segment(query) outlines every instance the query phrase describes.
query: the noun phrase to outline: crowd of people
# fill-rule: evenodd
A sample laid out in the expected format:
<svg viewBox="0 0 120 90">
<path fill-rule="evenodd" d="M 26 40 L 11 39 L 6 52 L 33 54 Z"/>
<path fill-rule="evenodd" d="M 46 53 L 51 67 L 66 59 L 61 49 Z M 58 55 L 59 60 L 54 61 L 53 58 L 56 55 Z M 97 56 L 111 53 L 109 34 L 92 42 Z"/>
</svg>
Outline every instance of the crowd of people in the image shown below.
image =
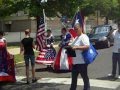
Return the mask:
<svg viewBox="0 0 120 90">
<path fill-rule="evenodd" d="M 74 31 L 75 31 L 77 36 L 74 39 L 68 30 L 66 28 L 62 28 L 61 33 L 61 41 L 59 44 L 59 50 L 57 54 L 56 55 L 56 51 L 53 45 L 54 45 L 54 37 L 51 30 L 47 30 L 46 41 L 46 49 L 47 51 L 44 57 L 46 61 L 49 60 L 50 57 L 54 58 L 54 63 L 50 65 L 47 66 L 49 67 L 53 66 L 54 70 L 71 70 L 71 85 L 70 90 L 76 90 L 77 86 L 77 81 L 79 73 L 80 74 L 83 80 L 84 84 L 84 89 L 82 90 L 90 90 L 90 84 L 88 74 L 88 68 L 87 70 L 88 64 L 86 64 L 82 56 L 82 51 L 86 50 L 89 48 L 90 44 L 89 38 L 84 32 L 83 34 L 83 29 L 81 25 L 77 23 L 74 26 Z M 35 55 L 34 53 L 35 45 L 34 41 L 32 37 L 30 37 L 30 29 L 26 29 L 28 30 L 25 30 L 25 38 L 21 39 L 20 52 L 23 56 L 24 55 L 25 66 L 26 74 L 26 83 L 28 84 L 30 83 L 29 74 L 29 61 L 30 59 L 32 70 L 32 81 L 33 83 L 37 81 L 35 74 Z M 107 76 L 114 77 L 116 76 L 117 63 L 118 65 L 118 73 L 119 73 L 118 77 L 120 80 L 120 22 L 118 22 L 118 30 L 111 31 L 110 34 L 114 39 L 113 53 L 112 58 L 112 73 Z M 6 52 L 2 52 L 1 49 L 0 50 L 0 71 L 1 73 L 3 69 L 5 74 L 7 71 L 6 72 L 7 65 L 5 64 L 5 60 L 7 59 L 3 58 L 3 55 L 1 54 Z M 0 32 L 0 47 L 1 48 L 5 47 L 5 50 L 7 50 L 7 45 L 6 40 L 7 39 L 3 38 L 3 32 Z M 70 45 L 75 52 L 76 55 L 72 57 L 69 56 L 66 52 L 66 51 L 65 47 Z M 2 62 L 4 62 L 4 66 L 2 68 Z"/>
</svg>

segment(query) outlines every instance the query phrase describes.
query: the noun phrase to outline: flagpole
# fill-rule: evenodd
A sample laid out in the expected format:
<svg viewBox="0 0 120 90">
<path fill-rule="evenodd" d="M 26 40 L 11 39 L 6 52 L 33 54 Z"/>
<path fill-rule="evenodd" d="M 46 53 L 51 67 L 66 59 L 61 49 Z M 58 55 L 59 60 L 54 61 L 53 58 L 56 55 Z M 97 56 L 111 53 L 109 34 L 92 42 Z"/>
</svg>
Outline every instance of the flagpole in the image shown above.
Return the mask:
<svg viewBox="0 0 120 90">
<path fill-rule="evenodd" d="M 78 7 L 75 14 L 74 15 L 72 19 L 72 23 L 75 22 L 73 21 L 75 17 L 77 12 L 79 12 L 80 9 L 79 6 Z M 72 26 L 72 28 L 73 28 L 73 27 Z"/>
<path fill-rule="evenodd" d="M 83 16 L 84 18 L 82 22 L 83 22 L 83 32 L 86 33 L 86 25 L 85 16 Z M 78 9 L 77 12 L 81 11 L 80 10 L 80 7 L 78 5 Z"/>
<path fill-rule="evenodd" d="M 47 30 L 47 26 L 45 13 L 45 9 L 43 9 L 43 14 L 45 26 L 45 32 Z"/>
</svg>

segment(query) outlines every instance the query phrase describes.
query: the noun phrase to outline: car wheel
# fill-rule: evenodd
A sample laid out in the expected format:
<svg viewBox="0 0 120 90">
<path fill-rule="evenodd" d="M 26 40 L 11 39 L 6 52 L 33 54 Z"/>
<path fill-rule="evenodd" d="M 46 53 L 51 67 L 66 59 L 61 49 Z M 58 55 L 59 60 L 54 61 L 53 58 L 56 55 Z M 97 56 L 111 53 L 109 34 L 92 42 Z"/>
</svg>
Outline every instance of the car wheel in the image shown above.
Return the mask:
<svg viewBox="0 0 120 90">
<path fill-rule="evenodd" d="M 108 49 L 111 45 L 109 40 L 107 40 L 106 45 L 106 46 Z"/>
</svg>

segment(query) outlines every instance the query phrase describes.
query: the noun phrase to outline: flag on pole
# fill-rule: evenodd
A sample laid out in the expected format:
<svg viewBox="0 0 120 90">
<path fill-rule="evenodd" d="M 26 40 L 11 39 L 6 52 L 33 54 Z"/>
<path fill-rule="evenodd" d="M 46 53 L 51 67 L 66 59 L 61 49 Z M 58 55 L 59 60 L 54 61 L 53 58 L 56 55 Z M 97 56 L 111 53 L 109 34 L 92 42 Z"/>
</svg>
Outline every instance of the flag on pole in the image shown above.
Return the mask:
<svg viewBox="0 0 120 90">
<path fill-rule="evenodd" d="M 43 9 L 43 17 L 41 17 L 40 16 L 39 21 L 38 25 L 39 23 L 37 32 L 36 37 L 36 41 L 37 45 L 36 49 L 40 51 L 44 48 L 46 47 L 46 43 L 45 38 L 46 40 L 45 31 L 45 27 L 46 29 L 45 24 L 45 14 Z"/>
<path fill-rule="evenodd" d="M 73 19 L 72 26 L 73 28 L 75 24 L 78 23 L 82 26 L 83 30 L 86 30 L 85 29 L 85 28 L 84 24 L 85 26 L 84 21 L 84 17 L 81 13 L 79 10 L 78 13 L 77 11 Z M 83 32 L 84 32 L 85 31 L 83 31 Z"/>
<path fill-rule="evenodd" d="M 45 37 L 48 35 L 45 34 L 47 27 L 46 28 L 47 24 L 45 20 L 45 12 L 43 8 L 43 18 L 42 16 L 39 20 L 41 21 L 38 21 L 39 25 L 38 24 L 38 29 L 36 38 L 37 40 L 36 39 L 37 43 L 37 50 L 41 51 L 40 52 L 38 56 L 36 58 L 36 63 L 40 64 L 49 65 L 53 64 L 56 53 L 55 49 L 52 47 L 53 48 L 49 47 L 48 49 L 47 45 L 47 41 L 48 37 Z"/>
</svg>

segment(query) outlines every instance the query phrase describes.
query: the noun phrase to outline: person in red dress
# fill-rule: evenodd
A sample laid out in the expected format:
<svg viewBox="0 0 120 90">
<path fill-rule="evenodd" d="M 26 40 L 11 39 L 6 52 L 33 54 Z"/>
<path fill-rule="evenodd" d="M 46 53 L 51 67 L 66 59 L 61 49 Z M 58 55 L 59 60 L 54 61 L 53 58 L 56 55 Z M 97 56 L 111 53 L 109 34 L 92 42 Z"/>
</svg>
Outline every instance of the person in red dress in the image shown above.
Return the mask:
<svg viewBox="0 0 120 90">
<path fill-rule="evenodd" d="M 54 64 L 54 66 L 53 66 L 55 70 L 71 70 L 72 68 L 72 57 L 69 57 L 66 52 L 66 49 L 64 47 L 69 45 L 70 41 L 72 37 L 70 33 L 68 32 L 66 28 L 62 28 L 61 30 L 61 34 L 63 34 L 59 37 L 61 37 L 61 41 L 59 45 L 60 48 L 56 57 Z"/>
<path fill-rule="evenodd" d="M 4 36 L 4 34 L 1 30 L 0 33 L 0 82 L 8 82 L 6 81 L 11 82 L 15 82 L 16 81 L 15 76 L 15 70 L 14 63 L 14 59 L 13 55 L 9 54 L 9 52 L 7 50 L 7 46 L 6 39 L 2 36 Z"/>
</svg>

